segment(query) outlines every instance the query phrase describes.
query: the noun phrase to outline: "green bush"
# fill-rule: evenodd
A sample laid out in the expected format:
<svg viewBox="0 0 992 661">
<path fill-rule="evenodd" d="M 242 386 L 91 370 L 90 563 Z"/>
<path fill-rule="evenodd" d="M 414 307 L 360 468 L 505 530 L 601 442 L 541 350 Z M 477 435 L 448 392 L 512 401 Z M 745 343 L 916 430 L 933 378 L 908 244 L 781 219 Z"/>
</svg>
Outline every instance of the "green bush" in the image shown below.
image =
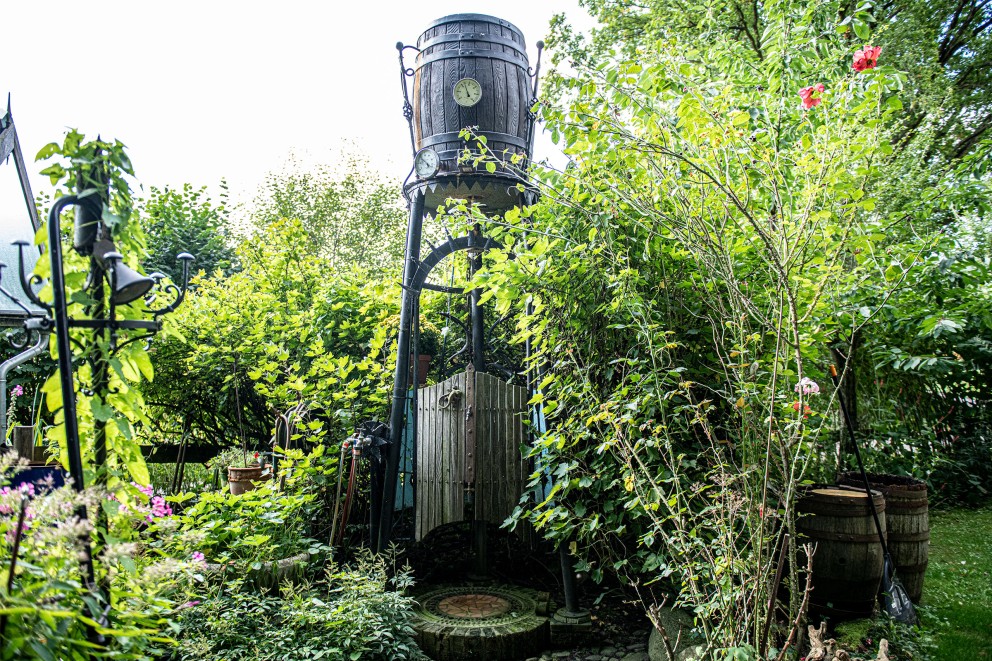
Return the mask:
<svg viewBox="0 0 992 661">
<path fill-rule="evenodd" d="M 412 600 L 401 592 L 388 589 L 387 571 L 382 557 L 366 555 L 353 567 L 330 567 L 322 580 L 311 585 L 284 588 L 281 596 L 263 596 L 241 590 L 238 582 L 228 583 L 219 591 L 191 604 L 181 615 L 179 623 L 179 645 L 172 658 L 176 661 L 209 659 L 239 661 L 290 661 L 316 659 L 351 660 L 426 659 L 414 642 L 410 620 Z M 403 570 L 392 580 L 399 589 L 409 585 L 409 575 Z"/>
</svg>

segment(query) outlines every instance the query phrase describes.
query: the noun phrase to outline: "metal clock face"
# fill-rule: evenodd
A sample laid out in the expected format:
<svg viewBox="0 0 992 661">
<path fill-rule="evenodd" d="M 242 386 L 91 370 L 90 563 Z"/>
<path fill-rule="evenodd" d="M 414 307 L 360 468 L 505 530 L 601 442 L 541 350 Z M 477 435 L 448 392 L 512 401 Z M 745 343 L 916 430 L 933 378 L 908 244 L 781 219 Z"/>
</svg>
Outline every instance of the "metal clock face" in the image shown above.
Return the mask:
<svg viewBox="0 0 992 661">
<path fill-rule="evenodd" d="M 415 157 L 414 169 L 417 176 L 421 178 L 428 178 L 434 176 L 439 171 L 440 161 L 438 154 L 432 149 L 428 147 L 418 151 Z"/>
<path fill-rule="evenodd" d="M 454 101 L 461 106 L 466 107 L 471 107 L 478 103 L 482 97 L 482 89 L 480 84 L 477 80 L 470 78 L 464 78 L 455 83 L 453 90 Z"/>
</svg>

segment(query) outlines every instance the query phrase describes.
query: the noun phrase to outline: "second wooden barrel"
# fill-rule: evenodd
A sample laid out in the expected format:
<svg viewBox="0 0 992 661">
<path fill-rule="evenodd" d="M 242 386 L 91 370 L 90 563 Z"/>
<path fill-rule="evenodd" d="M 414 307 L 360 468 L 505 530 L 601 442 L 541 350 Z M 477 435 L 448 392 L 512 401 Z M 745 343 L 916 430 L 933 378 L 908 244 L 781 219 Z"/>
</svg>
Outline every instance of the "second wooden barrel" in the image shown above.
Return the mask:
<svg viewBox="0 0 992 661">
<path fill-rule="evenodd" d="M 882 576 L 883 555 L 870 510 L 866 493 L 833 486 L 817 486 L 807 489 L 797 502 L 796 509 L 798 516 L 796 527 L 800 535 L 800 543 L 815 544 L 812 567 L 812 591 L 810 603 L 810 613 L 838 621 L 870 617 L 873 613 Z M 884 532 L 885 526 L 885 501 L 881 493 L 873 492 L 873 498 Z"/>
<path fill-rule="evenodd" d="M 887 543 L 897 575 L 913 602 L 919 603 L 922 595 L 925 575 L 928 564 L 928 553 L 930 536 L 928 518 L 928 496 L 925 482 L 911 477 L 882 474 L 867 474 L 871 488 L 882 493 L 886 501 Z M 860 473 L 850 472 L 840 475 L 839 484 L 864 488 Z"/>
</svg>

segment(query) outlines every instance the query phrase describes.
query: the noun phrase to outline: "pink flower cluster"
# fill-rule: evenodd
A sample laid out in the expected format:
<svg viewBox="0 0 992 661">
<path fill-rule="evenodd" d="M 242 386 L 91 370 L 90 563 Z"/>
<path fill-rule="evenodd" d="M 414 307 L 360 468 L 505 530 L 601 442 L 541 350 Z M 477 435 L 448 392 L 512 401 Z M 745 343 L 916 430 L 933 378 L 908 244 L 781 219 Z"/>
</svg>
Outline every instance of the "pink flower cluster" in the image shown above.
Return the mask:
<svg viewBox="0 0 992 661">
<path fill-rule="evenodd" d="M 23 483 L 14 489 L 6 485 L 0 489 L 0 499 L 4 496 L 8 496 L 13 493 L 32 498 L 36 495 L 35 485 L 32 483 Z M 35 516 L 34 512 L 29 508 L 25 511 L 25 520 L 19 532 L 23 533 L 31 526 L 30 522 Z M 0 503 L 0 514 L 11 516 L 16 514 L 18 510 L 6 503 Z M 17 533 L 16 527 L 12 526 L 7 532 L 5 536 L 8 543 L 12 544 Z"/>
<path fill-rule="evenodd" d="M 855 52 L 853 59 L 852 68 L 859 72 L 875 68 L 877 64 L 881 51 L 881 47 L 875 46 L 867 46 Z"/>
<path fill-rule="evenodd" d="M 17 492 L 28 497 L 33 497 L 36 495 L 35 484 L 28 482 L 19 485 L 16 490 L 12 490 L 10 486 L 5 486 L 0 489 L 0 496 L 8 495 L 13 492 Z M 0 513 L 8 514 L 12 512 L 8 506 L 0 504 Z"/>
<path fill-rule="evenodd" d="M 12 388 L 11 393 L 14 397 L 19 397 L 23 395 L 23 386 L 19 384 Z"/>
<path fill-rule="evenodd" d="M 817 383 L 808 377 L 803 377 L 794 388 L 795 392 L 807 395 L 815 395 L 820 393 L 820 388 Z"/>
<path fill-rule="evenodd" d="M 804 109 L 809 109 L 821 104 L 823 100 L 821 96 L 825 91 L 825 86 L 821 82 L 813 85 L 803 88 L 798 92 Z"/>
<path fill-rule="evenodd" d="M 130 483 L 149 499 L 148 507 L 138 504 L 135 508 L 139 514 L 144 514 L 146 519 L 150 524 L 154 519 L 172 515 L 173 511 L 171 507 L 166 501 L 164 497 L 154 494 L 154 488 L 150 486 L 143 486 L 134 482 Z M 130 510 L 125 504 L 121 503 L 119 511 L 126 514 Z M 119 500 L 112 494 L 108 497 L 112 500 Z"/>
</svg>

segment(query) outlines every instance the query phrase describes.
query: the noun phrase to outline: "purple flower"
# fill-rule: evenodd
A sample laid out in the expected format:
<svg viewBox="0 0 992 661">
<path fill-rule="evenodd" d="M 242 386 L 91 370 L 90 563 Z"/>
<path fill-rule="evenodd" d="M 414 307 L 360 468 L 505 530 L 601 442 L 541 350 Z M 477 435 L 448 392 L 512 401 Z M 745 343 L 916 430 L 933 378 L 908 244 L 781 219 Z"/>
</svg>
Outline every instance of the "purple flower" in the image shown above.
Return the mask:
<svg viewBox="0 0 992 661">
<path fill-rule="evenodd" d="M 11 392 L 13 396 L 18 397 L 22 396 L 24 391 L 22 385 L 19 384 L 13 387 Z"/>
<path fill-rule="evenodd" d="M 194 562 L 205 563 L 205 555 L 201 552 L 197 551 L 193 552 L 191 558 Z M 196 605 L 195 603 L 191 605 Z M 197 604 L 200 602 L 196 602 Z"/>
</svg>

